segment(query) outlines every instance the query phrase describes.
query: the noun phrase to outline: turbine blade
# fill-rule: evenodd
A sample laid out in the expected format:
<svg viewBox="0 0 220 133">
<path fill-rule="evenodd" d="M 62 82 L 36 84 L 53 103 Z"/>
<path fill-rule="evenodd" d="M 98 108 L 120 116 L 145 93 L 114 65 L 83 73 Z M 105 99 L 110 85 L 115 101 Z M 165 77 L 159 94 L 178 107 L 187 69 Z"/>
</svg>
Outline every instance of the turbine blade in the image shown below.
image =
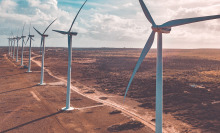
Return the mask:
<svg viewBox="0 0 220 133">
<path fill-rule="evenodd" d="M 25 22 L 23 28 L 22 32 L 22 36 L 23 36 L 24 28 L 26 23 Z"/>
<path fill-rule="evenodd" d="M 153 43 L 155 35 L 155 33 L 153 30 L 149 38 L 148 39 L 147 43 L 145 45 L 144 49 L 143 49 L 138 61 L 133 71 L 132 75 L 130 79 L 127 87 L 126 90 L 124 97 L 124 99 L 125 99 L 129 88 L 136 73 L 145 57 L 149 51 Z"/>
<path fill-rule="evenodd" d="M 42 47 L 43 43 L 43 38 L 41 38 L 41 42 L 40 47 Z"/>
<path fill-rule="evenodd" d="M 43 42 L 43 38 L 41 38 L 41 41 L 40 48 L 42 48 Z"/>
<path fill-rule="evenodd" d="M 17 31 L 17 36 L 18 38 L 19 29 Z"/>
<path fill-rule="evenodd" d="M 69 30 L 69 32 L 70 32 L 75 21 L 79 13 L 87 1 L 88 0 L 86 0 L 79 10 L 74 19 Z"/>
<path fill-rule="evenodd" d="M 57 32 L 61 34 L 67 34 L 69 33 L 65 31 L 53 30 L 51 31 Z"/>
<path fill-rule="evenodd" d="M 70 35 L 73 35 L 75 36 L 79 33 L 75 32 L 69 32 Z"/>
<path fill-rule="evenodd" d="M 31 40 L 35 41 L 32 37 Z"/>
<path fill-rule="evenodd" d="M 40 48 L 40 54 L 41 52 L 43 40 L 43 37 L 41 37 L 41 41 Z"/>
<path fill-rule="evenodd" d="M 139 0 L 140 4 L 145 15 L 150 23 L 154 26 L 156 25 L 151 15 L 144 2 L 142 1 L 144 0 Z"/>
<path fill-rule="evenodd" d="M 38 34 L 42 36 L 44 34 L 42 34 L 34 27 L 33 27 Z"/>
<path fill-rule="evenodd" d="M 30 36 L 30 32 L 31 24 L 30 22 L 29 30 L 29 34 Z"/>
<path fill-rule="evenodd" d="M 44 35 L 48 29 L 57 19 L 57 18 L 51 23 L 50 24 L 45 30 L 43 33 Z"/>
<path fill-rule="evenodd" d="M 29 36 L 25 44 L 26 45 L 30 37 Z"/>
<path fill-rule="evenodd" d="M 188 18 L 182 19 L 172 20 L 165 23 L 160 26 L 161 27 L 172 27 L 182 25 L 196 22 L 209 20 L 213 19 L 217 19 L 220 18 L 220 15 L 214 15 L 212 16 L 206 16 L 202 17 Z"/>
</svg>

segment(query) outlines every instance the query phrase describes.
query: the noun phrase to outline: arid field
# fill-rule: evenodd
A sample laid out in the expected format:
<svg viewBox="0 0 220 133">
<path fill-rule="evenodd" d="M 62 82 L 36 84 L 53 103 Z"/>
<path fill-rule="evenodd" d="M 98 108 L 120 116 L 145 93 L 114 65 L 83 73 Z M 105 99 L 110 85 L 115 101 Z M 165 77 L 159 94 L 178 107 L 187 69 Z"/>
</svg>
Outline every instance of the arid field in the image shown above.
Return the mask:
<svg viewBox="0 0 220 133">
<path fill-rule="evenodd" d="M 128 92 L 127 97 L 123 103 L 123 96 L 129 80 L 141 52 L 141 49 L 123 49 L 101 48 L 97 49 L 93 48 L 87 49 L 74 48 L 72 58 L 72 81 L 73 89 L 71 97 L 71 104 L 78 109 L 71 112 L 64 112 L 60 110 L 65 104 L 67 69 L 68 53 L 67 48 L 46 48 L 45 59 L 45 78 L 46 86 L 36 86 L 40 81 L 40 65 L 41 57 L 39 52 L 39 48 L 33 48 L 32 55 L 33 59 L 32 64 L 32 73 L 24 73 L 28 70 L 20 65 L 20 55 L 18 64 L 7 55 L 7 47 L 0 49 L 0 118 L 0 132 L 26 132 L 30 131 L 37 132 L 101 132 L 122 132 L 126 133 L 131 132 L 139 133 L 148 132 L 150 133 L 154 131 L 155 113 L 156 64 L 156 49 L 152 49 L 143 62 L 138 71 L 134 79 Z M 183 49 L 165 49 L 163 52 L 163 68 L 164 104 L 163 108 L 164 116 L 163 120 L 165 132 L 203 132 L 220 133 L 220 66 L 220 50 L 216 49 L 197 49 L 193 50 Z M 25 64 L 27 67 L 28 52 L 26 47 L 25 56 Z"/>
</svg>

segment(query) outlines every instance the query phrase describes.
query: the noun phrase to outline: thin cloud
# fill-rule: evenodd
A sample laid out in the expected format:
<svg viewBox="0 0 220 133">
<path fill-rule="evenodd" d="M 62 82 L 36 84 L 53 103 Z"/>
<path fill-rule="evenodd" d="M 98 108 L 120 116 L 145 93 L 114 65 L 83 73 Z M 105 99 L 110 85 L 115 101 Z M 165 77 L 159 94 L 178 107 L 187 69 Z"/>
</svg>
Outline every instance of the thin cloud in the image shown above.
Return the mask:
<svg viewBox="0 0 220 133">
<path fill-rule="evenodd" d="M 126 47 L 142 47 L 144 46 L 151 31 L 151 26 L 144 14 L 138 1 L 136 0 L 117 1 L 107 0 L 89 0 L 79 15 L 73 28 L 73 31 L 80 33 L 73 39 L 75 46 L 82 46 L 95 47 L 99 46 Z M 59 18 L 51 27 L 48 31 L 49 36 L 47 46 L 66 46 L 62 44 L 67 41 L 66 37 L 55 33 L 51 31 L 52 29 L 63 30 L 68 30 L 72 21 L 81 5 L 84 1 L 80 0 L 74 0 L 76 1 L 68 0 L 61 1 L 53 0 L 27 0 L 27 6 L 20 5 L 14 0 L 2 0 L 0 3 L 0 21 L 1 25 L 0 30 L 4 30 L 4 32 L 0 32 L 0 45 L 4 45 L 7 44 L 7 39 L 5 39 L 5 35 L 9 35 L 12 29 L 14 33 L 26 22 L 27 24 L 31 23 L 42 32 L 48 24 L 56 18 Z M 220 14 L 220 0 L 209 0 L 211 1 L 203 0 L 181 0 L 177 1 L 171 0 L 162 0 L 158 1 L 152 0 L 144 0 L 152 16 L 157 24 L 161 24 L 172 19 L 210 15 Z M 220 20 L 210 20 L 210 21 L 172 28 L 171 35 L 164 38 L 165 42 L 164 47 L 170 47 L 185 48 L 184 44 L 193 42 L 198 44 L 192 47 L 199 47 L 204 43 L 208 43 L 208 38 L 212 39 L 212 46 L 220 48 L 218 39 L 213 39 L 219 37 L 220 27 Z M 41 43 L 37 40 L 40 37 L 36 36 L 35 43 Z M 29 31 L 25 28 L 25 35 Z M 33 30 L 32 34 L 36 34 Z M 156 47 L 155 43 L 152 47 Z M 63 3 L 70 3 L 68 4 L 62 4 Z M 198 35 L 197 33 L 203 33 Z"/>
</svg>

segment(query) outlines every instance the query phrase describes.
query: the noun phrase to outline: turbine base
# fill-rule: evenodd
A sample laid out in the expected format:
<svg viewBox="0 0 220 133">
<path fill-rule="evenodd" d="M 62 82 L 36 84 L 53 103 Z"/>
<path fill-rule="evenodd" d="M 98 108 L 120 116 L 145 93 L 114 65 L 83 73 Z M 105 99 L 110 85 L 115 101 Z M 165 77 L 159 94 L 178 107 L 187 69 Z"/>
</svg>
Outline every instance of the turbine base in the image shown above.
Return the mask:
<svg viewBox="0 0 220 133">
<path fill-rule="evenodd" d="M 40 83 L 37 85 L 41 86 L 45 86 L 47 84 L 45 83 L 40 84 L 42 83 Z"/>
<path fill-rule="evenodd" d="M 70 111 L 75 109 L 76 108 L 70 107 L 68 108 L 64 107 L 60 110 L 66 111 Z"/>
</svg>

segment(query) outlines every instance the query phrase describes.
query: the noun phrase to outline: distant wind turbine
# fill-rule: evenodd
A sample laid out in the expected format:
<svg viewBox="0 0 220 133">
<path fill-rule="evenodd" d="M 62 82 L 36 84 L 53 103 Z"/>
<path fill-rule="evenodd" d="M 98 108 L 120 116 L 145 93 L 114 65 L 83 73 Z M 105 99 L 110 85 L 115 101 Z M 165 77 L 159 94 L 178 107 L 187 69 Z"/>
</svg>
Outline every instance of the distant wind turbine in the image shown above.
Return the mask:
<svg viewBox="0 0 220 133">
<path fill-rule="evenodd" d="M 31 69 L 31 40 L 33 40 L 32 37 L 33 39 L 34 35 L 30 35 L 30 29 L 31 25 L 30 23 L 29 32 L 29 33 L 27 41 L 27 43 L 29 39 L 30 40 L 29 53 L 29 58 L 28 71 L 26 72 L 32 72 Z"/>
<path fill-rule="evenodd" d="M 170 33 L 172 27 L 188 24 L 196 22 L 220 18 L 220 15 L 208 16 L 192 18 L 188 18 L 182 19 L 172 20 L 165 23 L 161 25 L 156 25 L 146 6 L 143 1 L 144 0 L 139 0 L 140 4 L 145 15 L 148 20 L 152 25 L 152 31 L 150 36 L 143 50 L 135 67 L 132 75 L 128 84 L 124 97 L 125 98 L 127 94 L 128 90 L 135 75 L 138 69 L 145 57 L 149 51 L 152 45 L 154 40 L 155 32 L 159 33 L 158 34 L 157 42 L 158 40 L 157 49 L 157 63 L 156 84 L 156 133 L 162 133 L 162 124 L 163 96 L 163 76 L 162 72 L 163 68 L 162 57 L 162 33 Z"/>
<path fill-rule="evenodd" d="M 24 40 L 24 44 L 25 44 L 23 48 L 23 53 L 28 52 L 28 49 L 26 52 L 25 49 L 27 47 L 27 43 L 29 39 L 27 39 L 26 42 Z M 24 63 L 23 61 L 23 64 L 25 67 Z M 32 40 L 33 40 L 33 39 L 32 38 Z M 27 67 L 27 66 L 26 65 L 26 67 Z"/>
<path fill-rule="evenodd" d="M 10 57 L 11 55 L 11 45 L 12 37 L 11 38 L 9 34 L 9 38 L 7 38 L 9 43 L 8 54 Z M 12 31 L 11 34 L 12 35 Z"/>
<path fill-rule="evenodd" d="M 22 32 L 22 37 L 21 35 L 22 42 L 22 46 L 21 59 L 21 64 L 19 65 L 23 66 L 23 58 L 24 44 L 24 38 L 27 37 L 23 35 L 25 24 L 24 24 Z"/>
<path fill-rule="evenodd" d="M 14 44 L 13 49 L 13 57 L 12 57 L 14 60 L 15 50 L 15 43 L 16 37 L 13 37 Z"/>
<path fill-rule="evenodd" d="M 12 57 L 13 51 L 12 53 L 13 45 L 13 40 L 14 42 L 13 37 L 11 37 L 11 41 L 10 50 L 10 57 Z"/>
<path fill-rule="evenodd" d="M 18 45 L 19 41 L 21 38 L 22 37 L 18 37 L 18 34 L 16 38 L 17 42 L 17 47 L 16 51 L 17 49 L 16 58 L 16 62 L 18 62 L 18 52 L 19 48 Z"/>
<path fill-rule="evenodd" d="M 26 40 L 25 45 L 23 50 L 25 53 L 25 49 L 27 46 L 27 42 Z M 29 40 L 29 39 L 28 38 L 28 40 Z"/>
<path fill-rule="evenodd" d="M 8 41 L 9 43 L 8 54 L 10 57 L 10 46 L 11 38 L 9 36 Z"/>
<path fill-rule="evenodd" d="M 52 30 L 61 34 L 67 35 L 68 37 L 68 72 L 67 87 L 66 103 L 66 107 L 62 108 L 62 110 L 72 110 L 75 108 L 71 107 L 70 106 L 70 96 L 71 90 L 70 92 L 71 82 L 71 71 L 72 55 L 72 36 L 76 36 L 77 34 L 77 32 L 71 32 L 72 27 L 79 13 L 87 1 L 88 0 L 86 0 L 79 10 L 74 19 L 69 30 L 70 31 L 66 31 Z"/>
<path fill-rule="evenodd" d="M 44 77 L 44 61 L 45 47 L 45 37 L 47 37 L 49 36 L 45 34 L 48 29 L 56 20 L 56 19 L 51 23 L 50 24 L 45 30 L 43 33 L 43 34 L 39 32 L 36 28 L 34 28 L 39 35 L 41 35 L 41 42 L 40 46 L 43 45 L 42 56 L 42 63 L 41 66 L 42 64 L 41 69 L 41 78 L 39 86 L 40 85 L 45 85 L 45 83 L 43 83 Z"/>
<path fill-rule="evenodd" d="M 10 43 L 10 57 L 12 57 L 12 49 L 13 37 L 13 32 L 11 32 Z"/>
</svg>

